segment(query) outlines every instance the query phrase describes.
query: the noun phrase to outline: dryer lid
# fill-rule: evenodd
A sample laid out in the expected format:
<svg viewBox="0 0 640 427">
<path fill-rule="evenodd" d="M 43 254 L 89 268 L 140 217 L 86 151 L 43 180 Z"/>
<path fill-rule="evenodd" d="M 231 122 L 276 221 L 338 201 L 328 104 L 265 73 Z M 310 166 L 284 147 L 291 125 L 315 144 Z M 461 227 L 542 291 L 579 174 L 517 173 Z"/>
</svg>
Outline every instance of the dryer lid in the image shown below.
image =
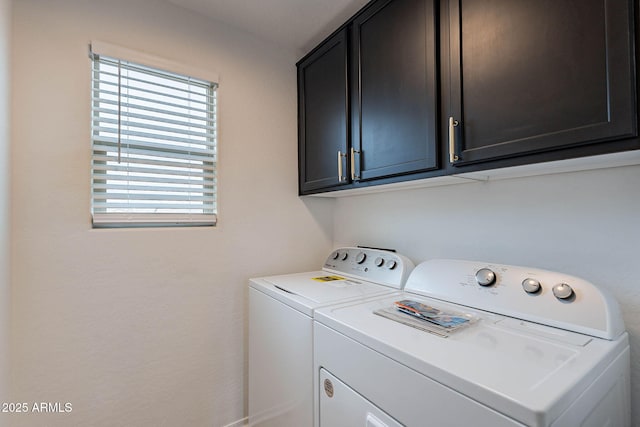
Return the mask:
<svg viewBox="0 0 640 427">
<path fill-rule="evenodd" d="M 625 332 L 615 340 L 605 340 L 524 321 L 513 322 L 510 318 L 404 292 L 397 294 L 382 296 L 358 303 L 334 305 L 315 311 L 316 321 L 365 346 L 386 357 L 390 363 L 399 363 L 489 407 L 523 422 L 535 425 L 545 425 L 538 417 L 556 418 L 570 404 L 572 400 L 599 376 L 607 365 L 611 363 L 623 352 L 628 350 L 628 337 Z M 394 306 L 395 301 L 410 298 L 440 309 L 472 312 L 479 320 L 451 334 L 446 338 L 420 330 L 375 314 L 379 310 Z M 340 353 L 340 347 L 331 350 Z"/>
</svg>

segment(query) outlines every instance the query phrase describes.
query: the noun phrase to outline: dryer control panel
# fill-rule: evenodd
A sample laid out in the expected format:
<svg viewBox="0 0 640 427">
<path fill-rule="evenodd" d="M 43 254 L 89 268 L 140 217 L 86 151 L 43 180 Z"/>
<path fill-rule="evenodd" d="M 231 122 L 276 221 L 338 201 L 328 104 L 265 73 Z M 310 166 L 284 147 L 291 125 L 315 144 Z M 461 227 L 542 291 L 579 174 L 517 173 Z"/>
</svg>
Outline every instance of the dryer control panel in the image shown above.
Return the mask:
<svg viewBox="0 0 640 427">
<path fill-rule="evenodd" d="M 406 291 L 490 312 L 606 339 L 614 339 L 624 332 L 624 325 L 618 303 L 606 289 L 599 288 L 586 280 L 566 274 L 533 268 L 472 261 L 435 259 L 423 262 L 416 267 L 405 286 Z"/>
<path fill-rule="evenodd" d="M 358 247 L 344 247 L 335 250 L 329 255 L 324 264 L 323 270 L 330 272 L 347 276 L 354 279 L 360 279 L 381 284 L 398 289 L 402 289 L 409 275 L 412 271 L 414 267 L 413 262 L 406 257 L 389 250 Z"/>
</svg>

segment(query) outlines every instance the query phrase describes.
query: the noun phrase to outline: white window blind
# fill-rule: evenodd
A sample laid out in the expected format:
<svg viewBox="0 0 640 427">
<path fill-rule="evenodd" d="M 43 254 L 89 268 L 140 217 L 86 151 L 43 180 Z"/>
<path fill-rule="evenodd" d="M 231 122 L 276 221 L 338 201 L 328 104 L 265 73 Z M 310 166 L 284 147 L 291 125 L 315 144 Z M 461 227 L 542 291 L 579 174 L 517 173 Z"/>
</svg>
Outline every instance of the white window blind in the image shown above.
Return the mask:
<svg viewBox="0 0 640 427">
<path fill-rule="evenodd" d="M 111 227 L 215 225 L 217 219 L 216 188 L 216 84 L 91 52 L 92 71 L 92 215 L 94 227 Z"/>
</svg>

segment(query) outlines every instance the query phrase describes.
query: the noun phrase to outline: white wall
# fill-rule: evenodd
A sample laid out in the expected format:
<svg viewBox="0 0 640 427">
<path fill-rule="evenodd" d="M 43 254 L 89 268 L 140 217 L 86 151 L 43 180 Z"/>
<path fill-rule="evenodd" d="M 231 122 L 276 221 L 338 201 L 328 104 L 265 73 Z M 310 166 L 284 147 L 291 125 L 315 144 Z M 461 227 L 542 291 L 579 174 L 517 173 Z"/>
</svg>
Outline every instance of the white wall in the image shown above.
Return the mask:
<svg viewBox="0 0 640 427">
<path fill-rule="evenodd" d="M 562 272 L 582 277 L 600 286 L 610 288 L 621 304 L 632 347 L 632 389 L 633 425 L 640 426 L 640 273 L 638 245 L 640 241 L 640 166 L 572 173 L 384 193 L 338 199 L 335 212 L 335 245 L 358 244 L 395 248 L 417 262 L 432 258 L 458 258 L 535 267 Z"/>
<path fill-rule="evenodd" d="M 157 0 L 22 0 L 13 2 L 12 57 L 12 111 L 11 176 L 6 177 L 5 127 L 8 113 L 0 96 L 0 174 L 3 185 L 11 178 L 11 224 L 13 400 L 29 402 L 72 402 L 71 414 L 31 414 L 13 417 L 12 425 L 85 425 L 108 426 L 203 425 L 219 427 L 241 418 L 245 412 L 245 316 L 246 280 L 249 276 L 315 268 L 333 245 L 362 244 L 396 248 L 416 261 L 437 257 L 457 257 L 533 266 L 575 274 L 612 289 L 621 302 L 632 343 L 634 403 L 640 399 L 640 264 L 637 260 L 637 243 L 640 239 L 640 167 L 634 167 L 351 197 L 333 200 L 296 197 L 296 114 L 295 55 Z M 214 229 L 91 230 L 89 214 L 89 63 L 86 43 L 96 38 L 220 73 L 220 226 Z M 6 242 L 8 192 L 0 185 L 0 242 Z M 0 0 L 0 38 L 7 40 L 6 12 L 10 0 Z M 6 82 L 6 47 L 0 43 L 0 94 Z M 8 293 L 8 280 L 0 275 L 0 302 Z M 0 347 L 8 323 L 0 317 Z M 0 273 L 9 258 L 0 248 Z M 640 425 L 639 405 L 635 405 L 634 425 Z"/>
<path fill-rule="evenodd" d="M 245 412 L 245 302 L 248 277 L 286 271 L 315 269 L 330 249 L 332 228 L 331 200 L 300 200 L 297 195 L 295 55 L 163 2 L 154 0 L 20 0 L 13 3 L 13 57 L 12 224 L 14 400 L 28 402 L 71 402 L 74 408 L 70 414 L 31 414 L 14 417 L 14 425 L 171 426 L 222 426 L 242 418 Z M 94 38 L 220 73 L 219 122 L 220 136 L 219 227 L 186 229 L 92 230 L 89 215 L 90 130 L 90 67 L 86 45 Z"/>
<path fill-rule="evenodd" d="M 0 401 L 8 402 L 8 378 L 10 319 L 10 281 L 9 258 L 9 239 L 10 235 L 9 206 L 10 197 L 9 186 L 9 141 L 10 137 L 9 126 L 10 119 L 9 98 L 10 39 L 11 19 L 10 0 L 0 0 Z"/>
</svg>

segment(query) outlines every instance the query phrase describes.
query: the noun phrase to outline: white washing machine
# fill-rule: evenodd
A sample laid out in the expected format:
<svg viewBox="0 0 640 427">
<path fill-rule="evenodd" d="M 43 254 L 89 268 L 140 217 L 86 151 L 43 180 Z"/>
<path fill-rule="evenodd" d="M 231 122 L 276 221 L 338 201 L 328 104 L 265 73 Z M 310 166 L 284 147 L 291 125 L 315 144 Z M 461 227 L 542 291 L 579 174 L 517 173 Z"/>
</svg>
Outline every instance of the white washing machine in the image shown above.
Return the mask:
<svg viewBox="0 0 640 427">
<path fill-rule="evenodd" d="M 622 427 L 630 426 L 630 358 L 628 338 L 617 303 L 610 294 L 579 278 L 537 269 L 457 260 L 430 260 L 419 264 L 408 279 L 403 292 L 320 309 L 315 312 L 314 333 L 315 427 L 390 426 L 424 427 L 439 426 Z"/>
<path fill-rule="evenodd" d="M 322 269 L 318 271 L 250 279 L 249 295 L 249 425 L 256 427 L 304 427 L 313 425 L 313 323 L 312 318 L 315 309 L 340 302 L 362 300 L 367 297 L 378 296 L 395 292 L 402 288 L 414 266 L 408 258 L 389 250 L 353 247 L 346 247 L 332 252 L 326 260 Z"/>
</svg>

